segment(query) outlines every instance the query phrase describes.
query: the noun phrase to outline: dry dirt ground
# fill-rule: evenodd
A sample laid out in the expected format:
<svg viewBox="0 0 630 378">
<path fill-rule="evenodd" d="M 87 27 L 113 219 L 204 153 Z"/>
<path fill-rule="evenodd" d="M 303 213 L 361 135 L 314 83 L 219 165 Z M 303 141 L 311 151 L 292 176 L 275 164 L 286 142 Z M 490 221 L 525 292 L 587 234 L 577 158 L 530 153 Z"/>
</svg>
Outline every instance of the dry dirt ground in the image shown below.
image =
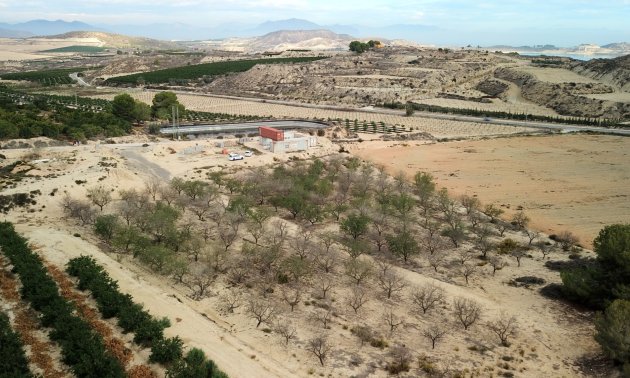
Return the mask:
<svg viewBox="0 0 630 378">
<path fill-rule="evenodd" d="M 482 202 L 499 204 L 505 209 L 508 216 L 521 206 L 532 219 L 533 226 L 549 234 L 569 230 L 579 236 L 582 244 L 588 246 L 603 226 L 614 223 L 627 222 L 630 217 L 630 169 L 627 163 L 630 153 L 630 139 L 622 137 L 578 135 L 557 135 L 553 136 L 523 137 L 441 143 L 428 145 L 388 146 L 380 142 L 370 142 L 354 145 L 351 151 L 364 158 L 385 166 L 393 173 L 402 171 L 411 176 L 418 171 L 427 171 L 435 176 L 439 185 L 458 195 L 477 195 Z"/>
<path fill-rule="evenodd" d="M 93 255 L 119 283 L 121 290 L 130 293 L 154 315 L 170 317 L 173 326 L 166 331 L 168 336 L 179 334 L 188 346 L 198 346 L 232 377 L 349 376 L 388 376 L 381 366 L 372 365 L 383 358 L 383 352 L 368 345 L 362 347 L 346 327 L 365 323 L 380 334 L 388 334 L 381 317 L 386 303 L 410 324 L 387 338 L 407 344 L 417 354 L 425 354 L 443 368 L 448 365 L 484 376 L 510 372 L 516 376 L 549 377 L 584 376 L 575 363 L 579 358 L 597 353 L 598 348 L 592 337 L 593 329 L 588 314 L 579 313 L 558 302 L 543 298 L 535 289 L 517 288 L 505 284 L 512 278 L 528 275 L 542 277 L 548 282 L 559 282 L 559 275 L 543 267 L 544 262 L 539 253 L 523 260 L 519 269 L 513 261 L 493 278 L 486 266 L 466 285 L 462 277 L 449 270 L 434 274 L 423 256 L 412 265 L 412 269 L 399 271 L 413 286 L 434 281 L 445 289 L 449 300 L 459 296 L 474 299 L 483 305 L 486 319 L 490 320 L 502 311 L 517 316 L 519 323 L 518 333 L 509 348 L 499 347 L 493 336 L 481 325 L 466 333 L 453 322 L 449 313 L 439 311 L 427 317 L 419 317 L 410 311 L 408 293 L 392 303 L 372 299 L 358 316 L 344 309 L 333 320 L 329 331 L 334 347 L 325 367 L 321 367 L 314 357 L 304 349 L 307 337 L 320 329 L 306 314 L 307 308 L 301 306 L 296 315 L 286 315 L 298 328 L 298 341 L 286 348 L 276 335 L 264 333 L 241 311 L 229 316 L 217 310 L 217 295 L 225 289 L 219 285 L 212 288 L 211 298 L 195 301 L 188 299 L 189 289 L 174 284 L 170 278 L 156 276 L 127 258 L 119 259 L 101 249 L 97 239 L 61 215 L 60 198 L 64 190 L 75 196 L 85 196 L 85 188 L 101 183 L 114 189 L 140 188 L 150 176 L 199 178 L 200 167 L 243 167 L 271 163 L 275 157 L 267 152 L 241 162 L 229 162 L 212 141 L 172 142 L 125 138 L 129 144 L 47 148 L 38 150 L 39 158 L 52 160 L 38 163 L 41 168 L 30 173 L 34 175 L 56 175 L 41 181 L 35 177 L 23 180 L 16 188 L 3 190 L 8 193 L 40 189 L 42 194 L 33 213 L 16 211 L 2 217 L 17 224 L 17 230 L 40 247 L 39 251 L 50 261 L 62 265 L 70 258 L 83 254 Z M 366 148 L 356 152 L 361 155 L 381 157 L 390 152 L 400 151 L 397 160 L 406 168 L 405 157 L 419 156 L 412 151 L 459 148 L 467 143 L 490 143 L 490 141 L 454 143 L 422 147 Z M 422 335 L 424 324 L 443 323 L 450 331 L 433 351 Z M 3 150 L 8 162 L 22 158 L 33 150 Z M 323 140 L 321 147 L 311 152 L 327 156 L 337 149 Z M 423 375 L 414 361 L 410 376 Z M 567 258 L 556 251 L 550 258 Z M 512 143 L 510 139 L 498 139 L 496 143 Z M 605 148 L 612 150 L 619 145 L 613 143 Z M 522 239 L 523 235 L 509 234 L 512 238 Z M 344 280 L 336 291 L 343 293 Z M 88 181 L 83 185 L 75 183 L 79 179 Z M 440 183 L 444 183 L 442 176 L 436 171 Z M 57 196 L 49 196 L 56 187 Z M 477 155 L 468 151 L 464 157 Z M 81 237 L 71 236 L 80 231 Z M 582 139 L 591 137 L 566 137 Z"/>
</svg>

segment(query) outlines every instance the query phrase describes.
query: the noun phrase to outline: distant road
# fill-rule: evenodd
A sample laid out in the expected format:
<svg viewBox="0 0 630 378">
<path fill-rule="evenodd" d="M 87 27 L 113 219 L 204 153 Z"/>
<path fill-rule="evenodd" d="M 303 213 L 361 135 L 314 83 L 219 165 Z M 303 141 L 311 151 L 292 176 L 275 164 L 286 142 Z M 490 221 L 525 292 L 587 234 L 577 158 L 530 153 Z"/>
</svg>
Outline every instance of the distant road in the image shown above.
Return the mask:
<svg viewBox="0 0 630 378">
<path fill-rule="evenodd" d="M 630 136 L 630 129 L 618 129 L 593 126 L 586 126 L 554 123 L 534 121 L 527 121 L 492 118 L 486 122 L 484 117 L 478 117 L 452 114 L 428 112 L 416 112 L 412 117 L 458 121 L 464 122 L 487 123 L 498 125 L 535 128 L 569 133 L 570 132 L 582 132 L 586 131 L 621 136 Z M 307 108 L 342 111 L 349 111 L 380 114 L 388 114 L 400 116 L 404 116 L 406 111 L 402 110 L 369 107 L 361 108 L 352 108 L 348 106 L 321 105 L 315 104 L 309 104 L 286 101 L 222 95 L 208 94 L 202 94 L 194 92 L 182 91 L 174 91 L 177 93 L 195 95 L 261 103 L 275 104 Z"/>
<path fill-rule="evenodd" d="M 160 133 L 166 135 L 181 134 L 185 135 L 196 134 L 210 134 L 228 132 L 239 132 L 243 133 L 252 132 L 257 132 L 260 126 L 265 126 L 280 129 L 302 129 L 325 128 L 329 126 L 326 123 L 310 121 L 292 120 L 284 120 L 282 121 L 262 121 L 213 125 L 201 125 L 173 127 L 168 127 L 160 129 Z"/>
<path fill-rule="evenodd" d="M 87 86 L 87 87 L 91 86 L 90 84 L 85 81 L 84 81 L 82 77 L 78 76 L 78 72 L 76 72 L 74 73 L 69 74 L 69 75 L 70 78 L 75 81 L 81 86 Z"/>
</svg>

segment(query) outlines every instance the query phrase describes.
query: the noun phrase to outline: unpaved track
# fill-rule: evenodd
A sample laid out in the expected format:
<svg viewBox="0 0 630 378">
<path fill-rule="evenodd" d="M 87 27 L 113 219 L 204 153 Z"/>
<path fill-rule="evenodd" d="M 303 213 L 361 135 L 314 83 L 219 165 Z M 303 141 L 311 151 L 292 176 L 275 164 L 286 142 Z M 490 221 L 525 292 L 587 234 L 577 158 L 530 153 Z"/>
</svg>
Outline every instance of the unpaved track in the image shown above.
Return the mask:
<svg viewBox="0 0 630 378">
<path fill-rule="evenodd" d="M 41 249 L 41 253 L 51 262 L 61 267 L 70 259 L 84 254 L 94 257 L 107 271 L 112 278 L 117 281 L 122 292 L 132 294 L 135 302 L 142 303 L 151 314 L 158 317 L 167 316 L 173 325 L 165 330 L 166 337 L 180 336 L 187 347 L 197 347 L 203 349 L 207 356 L 216 362 L 218 366 L 232 378 L 245 378 L 288 377 L 295 376 L 296 372 L 288 370 L 281 362 L 261 355 L 247 345 L 240 341 L 221 325 L 226 323 L 213 314 L 207 312 L 208 319 L 195 311 L 195 302 L 183 297 L 170 287 L 147 282 L 135 273 L 99 250 L 94 244 L 79 238 L 73 237 L 69 231 L 44 227 L 34 227 L 23 225 L 15 225 L 18 232 L 29 239 L 31 243 L 51 246 Z M 182 305 L 173 295 L 185 303 Z M 255 359 L 250 357 L 256 355 Z"/>
</svg>

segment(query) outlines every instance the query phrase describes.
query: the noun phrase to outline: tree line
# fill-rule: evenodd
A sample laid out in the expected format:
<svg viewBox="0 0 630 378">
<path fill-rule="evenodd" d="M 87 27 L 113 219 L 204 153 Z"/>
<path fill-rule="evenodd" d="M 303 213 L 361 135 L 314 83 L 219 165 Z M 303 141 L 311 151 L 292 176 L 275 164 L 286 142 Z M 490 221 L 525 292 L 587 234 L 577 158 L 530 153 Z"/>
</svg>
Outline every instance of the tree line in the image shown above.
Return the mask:
<svg viewBox="0 0 630 378">
<path fill-rule="evenodd" d="M 15 232 L 13 225 L 4 221 L 0 226 L 0 245 L 2 252 L 10 261 L 22 284 L 21 295 L 24 300 L 30 303 L 33 309 L 41 314 L 41 322 L 42 326 L 51 328 L 50 338 L 60 345 L 62 352 L 62 361 L 70 367 L 76 377 L 92 377 L 96 375 L 102 377 L 125 377 L 124 369 L 121 365 L 105 348 L 102 337 L 92 329 L 88 323 L 75 315 L 73 305 L 61 296 L 57 285 L 50 277 L 37 254 L 32 251 L 28 246 L 25 239 Z"/>
<path fill-rule="evenodd" d="M 408 116 L 412 115 L 415 111 L 420 111 L 436 113 L 456 114 L 479 117 L 491 117 L 503 119 L 511 119 L 529 121 L 548 122 L 552 123 L 593 126 L 611 127 L 620 126 L 622 120 L 618 119 L 604 119 L 594 118 L 572 117 L 548 116 L 498 111 L 492 111 L 475 109 L 446 107 L 435 105 L 422 104 L 409 102 L 405 103 L 399 102 L 386 102 L 378 105 L 378 106 L 391 109 L 405 109 Z"/>
<path fill-rule="evenodd" d="M 135 303 L 130 295 L 121 293 L 118 289 L 118 285 L 108 274 L 92 257 L 82 256 L 70 260 L 67 265 L 67 272 L 79 280 L 78 286 L 79 290 L 89 290 L 96 301 L 100 312 L 105 319 L 117 317 L 119 326 L 126 332 L 134 332 L 134 342 L 140 345 L 151 348 L 150 362 L 156 362 L 168 366 L 167 375 L 170 378 L 227 378 L 227 375 L 219 370 L 212 360 L 206 359 L 203 351 L 193 348 L 184 357 L 183 350 L 183 341 L 177 336 L 170 338 L 164 338 L 163 329 L 171 325 L 167 318 L 157 319 L 152 316 L 139 304 Z"/>
<path fill-rule="evenodd" d="M 630 376 L 630 224 L 615 224 L 603 228 L 593 242 L 596 258 L 587 260 L 582 266 L 564 270 L 561 274 L 564 294 L 571 300 L 600 311 L 595 319 L 596 334 L 595 338 L 601 346 L 605 354 L 621 366 L 624 376 Z"/>
</svg>

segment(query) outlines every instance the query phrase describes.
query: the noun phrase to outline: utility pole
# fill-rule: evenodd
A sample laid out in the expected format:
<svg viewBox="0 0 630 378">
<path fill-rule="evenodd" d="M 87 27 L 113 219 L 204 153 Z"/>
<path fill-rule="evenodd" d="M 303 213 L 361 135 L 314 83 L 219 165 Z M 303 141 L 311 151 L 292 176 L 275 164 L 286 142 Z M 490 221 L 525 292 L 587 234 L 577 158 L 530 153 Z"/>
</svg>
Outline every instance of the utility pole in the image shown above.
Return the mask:
<svg viewBox="0 0 630 378">
<path fill-rule="evenodd" d="M 179 110 L 177 105 L 173 105 L 172 108 L 172 113 L 173 127 L 175 130 L 174 136 L 178 141 L 179 139 Z"/>
</svg>

